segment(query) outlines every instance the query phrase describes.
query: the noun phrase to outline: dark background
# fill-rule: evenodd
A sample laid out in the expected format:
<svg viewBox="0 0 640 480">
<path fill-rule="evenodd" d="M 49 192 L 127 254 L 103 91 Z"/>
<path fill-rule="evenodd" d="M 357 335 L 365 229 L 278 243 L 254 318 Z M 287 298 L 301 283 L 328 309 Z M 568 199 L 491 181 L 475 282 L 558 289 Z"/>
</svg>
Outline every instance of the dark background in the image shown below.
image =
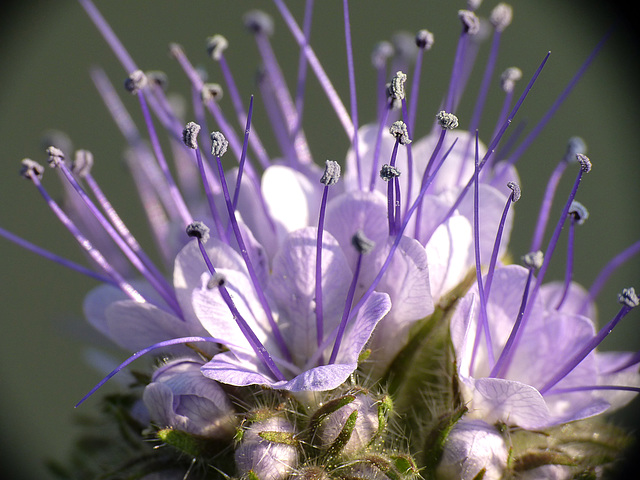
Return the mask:
<svg viewBox="0 0 640 480">
<path fill-rule="evenodd" d="M 517 207 L 511 250 L 516 258 L 526 252 L 544 187 L 570 136 L 579 135 L 585 139 L 595 168 L 584 180 L 578 197 L 590 210 L 591 218 L 577 233 L 575 279 L 588 286 L 609 259 L 639 238 L 639 166 L 638 38 L 626 20 L 632 18 L 628 5 L 579 0 L 515 0 L 513 24 L 505 31 L 497 72 L 516 64 L 528 79 L 549 49 L 553 55 L 517 119 L 535 125 L 610 25 L 619 17 L 618 29 L 592 67 L 534 145 L 518 164 L 524 196 Z M 89 148 L 97 156 L 94 173 L 120 213 L 143 242 L 150 240 L 121 156 L 124 142 L 91 84 L 89 66 L 101 65 L 116 85 L 125 75 L 78 4 L 72 0 L 5 2 L 0 27 L 0 225 L 62 255 L 83 261 L 74 241 L 52 215 L 31 186 L 16 175 L 23 156 L 45 161 L 40 137 L 52 127 L 70 134 L 76 148 Z M 109 347 L 87 327 L 82 317 L 82 299 L 96 283 L 0 240 L 0 301 L 4 311 L 1 322 L 0 470 L 10 479 L 47 479 L 42 458 L 64 458 L 74 436 L 73 420 L 97 407 L 98 401 L 90 400 L 77 412 L 73 406 L 103 375 L 86 364 L 87 346 Z M 164 0 L 110 0 L 97 3 L 142 69 L 162 69 L 169 74 L 171 92 L 187 92 L 187 84 L 166 52 L 169 41 L 181 43 L 194 63 L 206 65 L 214 81 L 218 71 L 204 53 L 204 38 L 215 33 L 224 33 L 232 44 L 226 55 L 245 96 L 251 93 L 258 57 L 252 39 L 242 28 L 241 14 L 258 6 L 274 14 L 277 29 L 272 41 L 286 72 L 290 87 L 294 85 L 298 51 L 270 2 L 198 0 L 179 2 Z M 426 134 L 446 87 L 459 28 L 455 14 L 466 2 L 435 0 L 396 2 L 371 0 L 350 2 L 361 124 L 371 120 L 374 114 L 374 74 L 369 61 L 372 45 L 399 30 L 413 32 L 425 27 L 435 33 L 435 48 L 425 56 L 419 122 L 414 139 Z M 311 43 L 348 106 L 341 2 L 319 0 L 317 4 Z M 313 79 L 308 94 L 306 132 L 317 159 L 343 160 L 347 141 Z M 636 258 L 616 274 L 599 299 L 600 324 L 609 320 L 618 309 L 614 295 L 624 287 L 637 284 L 640 261 Z M 633 311 L 606 343 L 605 348 L 635 350 L 639 347 L 638 313 Z M 639 424 L 637 400 L 615 419 L 634 428 Z M 458 113 L 463 127 L 473 105 L 474 90 L 471 86 Z M 494 87 L 486 114 L 490 130 L 501 99 Z M 268 145 L 268 127 L 259 111 L 254 124 Z M 562 279 L 564 263 L 557 260 L 549 278 Z M 571 172 L 559 190 L 558 198 L 564 197 L 574 179 Z M 52 172 L 46 172 L 45 185 L 59 195 Z M 485 17 L 497 2 L 486 0 L 478 12 Z M 300 23 L 303 1 L 296 1 L 294 11 Z M 481 59 L 475 71 L 476 79 L 484 66 Z M 479 56 L 486 59 L 487 43 Z M 117 381 L 106 388 L 117 390 Z"/>
</svg>

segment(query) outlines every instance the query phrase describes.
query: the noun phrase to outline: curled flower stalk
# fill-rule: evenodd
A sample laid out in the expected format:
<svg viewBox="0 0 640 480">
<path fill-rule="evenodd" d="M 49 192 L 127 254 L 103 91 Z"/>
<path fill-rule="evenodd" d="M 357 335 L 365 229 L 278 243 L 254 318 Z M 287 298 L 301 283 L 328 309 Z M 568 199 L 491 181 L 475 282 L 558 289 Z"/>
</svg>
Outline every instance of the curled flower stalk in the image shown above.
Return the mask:
<svg viewBox="0 0 640 480">
<path fill-rule="evenodd" d="M 621 265 L 640 252 L 639 242 L 612 257 L 589 290 L 578 284 L 574 269 L 584 256 L 577 245 L 590 213 L 579 200 L 582 187 L 595 175 L 584 141 L 575 136 L 551 173 L 523 265 L 513 264 L 510 241 L 519 199 L 527 194 L 516 168 L 587 71 L 611 34 L 605 34 L 539 120 L 525 131 L 515 127 L 523 108 L 530 102 L 552 56 L 544 50 L 535 64 L 498 71 L 499 51 L 513 18 L 513 9 L 503 2 L 487 7 L 471 1 L 450 18 L 459 34 L 438 108 L 426 112 L 420 99 L 436 94 L 424 88 L 430 52 L 438 48 L 437 36 L 426 30 L 376 46 L 371 60 L 378 79 L 374 98 L 364 98 L 353 48 L 353 13 L 347 0 L 342 3 L 347 86 L 338 89 L 313 43 L 314 1 L 307 1 L 299 19 L 284 0 L 272 1 L 278 21 L 260 10 L 249 11 L 241 19 L 255 43 L 260 69 L 251 91 L 245 93 L 229 60 L 240 54 L 222 34 L 208 37 L 205 48 L 215 84 L 182 46 L 170 44 L 170 55 L 188 83 L 187 108 L 178 108 L 170 97 L 165 74 L 142 69 L 92 0 L 78 2 L 125 71 L 120 91 L 102 70 L 93 69 L 92 80 L 127 144 L 126 159 L 159 253 L 153 254 L 121 215 L 92 173 L 101 155 L 61 144 L 48 146 L 41 159 L 52 169 L 24 158 L 21 171 L 88 258 L 88 266 L 73 262 L 2 229 L 2 236 L 101 284 L 86 295 L 82 308 L 91 326 L 127 353 L 75 406 L 89 409 L 105 383 L 134 371 L 135 380 L 124 393 L 103 400 L 116 431 L 96 463 L 89 454 L 81 467 L 54 466 L 66 478 L 118 477 L 123 472 L 136 478 L 239 478 L 255 480 L 286 480 L 294 477 L 403 480 L 413 478 L 565 478 L 593 475 L 611 468 L 628 443 L 625 434 L 602 416 L 631 402 L 640 389 L 640 354 L 600 351 L 600 346 L 623 323 L 637 316 L 638 296 L 630 285 L 619 293 L 620 310 L 606 323 L 597 327 L 595 300 L 603 285 Z M 333 158 L 307 138 L 306 119 L 312 117 L 307 90 L 313 80 L 329 110 L 332 134 L 343 138 L 346 148 Z M 288 32 L 299 56 L 294 84 L 286 77 L 276 44 L 277 25 Z M 53 194 L 48 170 L 56 171 L 65 191 L 62 202 Z M 362 101 L 376 103 L 376 114 L 363 122 Z M 497 91 L 502 101 L 498 113 L 489 113 L 487 102 Z M 469 79 L 474 68 L 483 71 L 477 86 Z M 563 275 L 551 280 L 557 264 Z M 150 369 L 140 359 L 156 359 Z"/>
</svg>

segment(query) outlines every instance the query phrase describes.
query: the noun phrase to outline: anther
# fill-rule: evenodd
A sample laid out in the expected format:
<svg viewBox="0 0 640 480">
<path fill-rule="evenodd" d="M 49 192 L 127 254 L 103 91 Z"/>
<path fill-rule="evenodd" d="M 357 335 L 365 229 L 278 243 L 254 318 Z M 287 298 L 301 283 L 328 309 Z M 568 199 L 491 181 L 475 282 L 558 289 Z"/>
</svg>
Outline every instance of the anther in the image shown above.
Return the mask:
<svg viewBox="0 0 640 480">
<path fill-rule="evenodd" d="M 523 256 L 522 260 L 524 264 L 527 268 L 539 269 L 542 265 L 544 260 L 544 256 L 543 252 L 538 250 L 539 251 L 530 252 Z"/>
<path fill-rule="evenodd" d="M 184 144 L 189 148 L 194 149 L 198 149 L 197 138 L 198 134 L 201 128 L 197 123 L 193 122 L 188 122 L 183 131 L 182 136 Z"/>
<path fill-rule="evenodd" d="M 390 126 L 389 133 L 395 137 L 401 145 L 408 145 L 413 141 L 409 138 L 407 126 L 403 121 L 396 121 Z"/>
<path fill-rule="evenodd" d="M 140 90 L 146 86 L 147 82 L 147 78 L 145 74 L 140 70 L 136 70 L 130 74 L 127 78 L 124 83 L 125 89 L 132 94 L 136 94 Z"/>
<path fill-rule="evenodd" d="M 581 137 L 575 136 L 569 139 L 567 146 L 567 150 L 564 159 L 565 162 L 570 163 L 576 161 L 577 154 L 586 154 L 587 149 L 587 145 Z"/>
<path fill-rule="evenodd" d="M 225 285 L 226 283 L 226 277 L 222 274 L 218 272 L 216 272 L 209 280 L 206 285 L 207 289 L 212 290 L 216 288 L 218 288 Z"/>
<path fill-rule="evenodd" d="M 588 219 L 589 215 L 588 211 L 585 206 L 578 201 L 574 200 L 571 204 L 568 211 L 568 215 L 573 216 L 576 224 L 581 225 Z"/>
<path fill-rule="evenodd" d="M 223 90 L 220 84 L 214 83 L 206 83 L 202 85 L 201 95 L 202 99 L 205 103 L 211 100 L 218 101 L 222 100 L 223 94 Z"/>
<path fill-rule="evenodd" d="M 223 53 L 228 47 L 228 42 L 226 38 L 221 35 L 217 34 L 207 39 L 207 43 L 206 47 L 209 55 L 213 60 L 218 61 L 222 58 Z"/>
<path fill-rule="evenodd" d="M 404 99 L 405 95 L 404 84 L 407 78 L 406 74 L 400 71 L 398 71 L 392 79 L 389 85 L 388 92 L 390 97 L 395 101 L 400 101 Z"/>
<path fill-rule="evenodd" d="M 416 45 L 421 49 L 426 50 L 430 50 L 434 43 L 434 36 L 429 30 L 422 29 L 416 34 L 415 41 Z"/>
<path fill-rule="evenodd" d="M 464 32 L 470 35 L 475 35 L 479 32 L 480 28 L 480 22 L 477 16 L 472 11 L 468 10 L 458 10 L 458 16 L 463 25 Z"/>
<path fill-rule="evenodd" d="M 30 159 L 26 158 L 21 161 L 22 166 L 20 171 L 20 175 L 29 180 L 32 180 L 33 177 L 37 177 L 39 179 L 43 178 L 44 171 L 44 167 L 38 163 Z"/>
<path fill-rule="evenodd" d="M 186 232 L 189 237 L 196 238 L 205 243 L 208 241 L 210 235 L 209 234 L 210 230 L 203 222 L 199 221 L 195 221 L 190 224 L 186 227 Z"/>
<path fill-rule="evenodd" d="M 272 17 L 263 11 L 258 10 L 254 10 L 246 13 L 243 17 L 244 26 L 252 33 L 257 34 L 263 34 L 269 36 L 273 35 L 274 25 Z"/>
<path fill-rule="evenodd" d="M 341 174 L 341 168 L 338 162 L 330 160 L 326 160 L 325 165 L 325 169 L 323 175 L 319 181 L 326 186 L 328 186 L 336 184 Z"/>
<path fill-rule="evenodd" d="M 53 168 L 58 167 L 60 163 L 64 162 L 65 156 L 63 152 L 59 149 L 53 146 L 49 146 L 46 150 L 48 156 L 48 160 L 49 166 Z"/>
<path fill-rule="evenodd" d="M 211 133 L 212 147 L 211 152 L 214 156 L 219 157 L 223 156 L 226 151 L 228 146 L 228 142 L 225 137 L 220 131 L 215 131 Z"/>
<path fill-rule="evenodd" d="M 379 69 L 384 68 L 388 59 L 392 56 L 394 51 L 392 46 L 390 42 L 386 41 L 383 41 L 376 44 L 371 55 L 371 60 L 374 68 Z"/>
<path fill-rule="evenodd" d="M 512 191 L 512 202 L 514 203 L 516 202 L 520 199 L 521 195 L 521 189 L 519 185 L 515 182 L 508 182 L 507 185 Z"/>
<path fill-rule="evenodd" d="M 629 287 L 622 290 L 622 291 L 618 296 L 618 303 L 625 305 L 631 308 L 634 308 L 640 305 L 640 301 L 633 287 Z"/>
<path fill-rule="evenodd" d="M 157 87 L 164 91 L 166 91 L 168 87 L 169 83 L 168 76 L 162 71 L 155 70 L 146 72 L 147 83 Z"/>
<path fill-rule="evenodd" d="M 90 172 L 94 162 L 94 158 L 92 153 L 87 150 L 82 149 L 75 152 L 74 160 L 71 166 L 71 170 L 77 177 L 83 178 L 87 176 Z"/>
<path fill-rule="evenodd" d="M 448 113 L 444 111 L 440 111 L 436 116 L 438 122 L 440 126 L 444 129 L 450 129 L 448 130 L 454 129 L 458 127 L 458 118 L 454 114 Z"/>
<path fill-rule="evenodd" d="M 372 239 L 367 238 L 362 230 L 358 230 L 352 237 L 352 244 L 360 254 L 366 254 L 372 251 L 375 247 L 375 243 Z"/>
<path fill-rule="evenodd" d="M 480 6 L 482 2 L 482 0 L 467 0 L 467 5 L 470 10 L 477 10 Z"/>
<path fill-rule="evenodd" d="M 399 177 L 401 173 L 397 168 L 387 164 L 384 164 L 381 169 L 380 172 L 380 177 L 385 181 L 390 181 L 397 177 Z"/>
<path fill-rule="evenodd" d="M 509 67 L 502 73 L 501 78 L 501 87 L 505 93 L 509 93 L 513 91 L 516 82 L 522 78 L 522 72 L 519 68 L 515 67 Z"/>
<path fill-rule="evenodd" d="M 589 158 L 585 155 L 581 153 L 577 153 L 576 156 L 577 161 L 579 162 L 581 166 L 581 170 L 585 173 L 589 173 L 592 167 L 592 164 Z"/>
<path fill-rule="evenodd" d="M 497 32 L 502 32 L 506 27 L 510 25 L 513 17 L 513 10 L 511 6 L 504 3 L 499 3 L 492 11 L 490 17 L 490 22 L 494 27 Z"/>
</svg>

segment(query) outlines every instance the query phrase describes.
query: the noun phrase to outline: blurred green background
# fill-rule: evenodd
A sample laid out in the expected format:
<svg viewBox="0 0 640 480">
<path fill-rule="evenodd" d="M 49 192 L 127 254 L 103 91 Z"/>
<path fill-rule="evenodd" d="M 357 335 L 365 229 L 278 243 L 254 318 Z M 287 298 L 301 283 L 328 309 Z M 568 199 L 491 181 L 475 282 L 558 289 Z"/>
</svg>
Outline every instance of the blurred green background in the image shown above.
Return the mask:
<svg viewBox="0 0 640 480">
<path fill-rule="evenodd" d="M 526 120 L 529 129 L 537 122 L 620 12 L 623 20 L 595 63 L 534 145 L 518 163 L 524 196 L 518 205 L 511 250 L 516 257 L 526 253 L 543 189 L 570 136 L 579 135 L 585 139 L 595 168 L 584 180 L 578 197 L 590 210 L 591 218 L 577 233 L 575 279 L 588 286 L 608 260 L 640 237 L 638 216 L 640 167 L 640 152 L 637 37 L 626 21 L 632 11 L 582 0 L 513 0 L 515 20 L 504 34 L 497 73 L 514 64 L 523 70 L 524 79 L 517 88 L 518 95 L 548 49 L 553 55 L 516 121 Z M 76 261 L 84 260 L 74 241 L 49 211 L 33 187 L 18 176 L 19 161 L 25 156 L 44 162 L 43 134 L 50 129 L 65 131 L 76 147 L 91 149 L 96 157 L 94 173 L 122 216 L 144 243 L 150 238 L 122 159 L 123 141 L 90 81 L 89 67 L 100 64 L 117 86 L 126 75 L 78 4 L 72 0 L 9 2 L 0 21 L 0 226 Z M 42 458 L 64 458 L 74 436 L 74 419 L 97 408 L 97 399 L 89 400 L 78 412 L 72 407 L 103 375 L 86 364 L 86 345 L 108 348 L 108 342 L 95 335 L 82 319 L 82 299 L 96 283 L 0 240 L 0 300 L 3 310 L 0 338 L 2 394 L 0 398 L 0 469 L 8 479 L 47 479 Z M 241 14 L 258 7 L 274 14 L 277 30 L 272 40 L 291 86 L 295 83 L 297 49 L 270 1 L 194 0 L 179 2 L 164 0 L 111 0 L 96 2 L 143 70 L 163 70 L 169 75 L 171 92 L 188 93 L 187 83 L 167 53 L 168 42 L 180 42 L 194 63 L 206 66 L 215 82 L 220 73 L 204 52 L 204 38 L 218 32 L 226 35 L 231 44 L 226 56 L 245 95 L 252 93 L 258 56 L 252 39 L 242 28 Z M 466 6 L 464 1 L 422 0 L 399 2 L 363 0 L 351 2 L 351 10 L 361 124 L 374 118 L 374 71 L 369 60 L 373 45 L 400 30 L 413 33 L 424 27 L 435 33 L 435 46 L 425 59 L 416 139 L 427 133 L 445 91 L 459 29 L 455 11 Z M 321 0 L 317 2 L 311 42 L 346 105 L 348 97 L 341 1 Z M 307 96 L 305 129 L 317 161 L 328 157 L 342 162 L 348 141 L 313 79 Z M 606 322 L 618 310 L 614 295 L 625 286 L 638 285 L 640 261 L 636 257 L 616 274 L 599 299 L 600 322 Z M 639 348 L 638 312 L 633 312 L 606 343 L 606 348 L 635 350 Z M 459 113 L 463 128 L 467 122 L 488 48 L 488 41 L 480 52 L 480 59 Z M 495 86 L 488 102 L 486 129 L 491 130 L 501 98 Z M 632 426 L 640 425 L 637 400 L 618 418 Z M 254 126 L 275 153 L 263 114 L 258 111 Z M 550 278 L 562 279 L 563 257 L 560 252 Z M 44 182 L 57 196 L 61 191 L 49 170 Z M 478 12 L 486 17 L 497 2 L 486 0 Z M 564 198 L 575 175 L 569 173 L 558 196 Z M 292 8 L 301 22 L 304 1 L 296 0 Z M 129 107 L 137 114 L 135 99 L 123 96 Z"/>
</svg>

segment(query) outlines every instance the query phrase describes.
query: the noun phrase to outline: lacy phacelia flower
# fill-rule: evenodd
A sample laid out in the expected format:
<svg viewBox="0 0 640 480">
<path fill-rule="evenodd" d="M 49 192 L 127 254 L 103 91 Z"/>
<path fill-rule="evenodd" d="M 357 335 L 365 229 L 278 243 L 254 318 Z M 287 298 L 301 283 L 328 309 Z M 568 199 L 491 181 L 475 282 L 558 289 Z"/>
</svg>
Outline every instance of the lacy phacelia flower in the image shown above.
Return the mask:
<svg viewBox="0 0 640 480">
<path fill-rule="evenodd" d="M 538 429 L 586 418 L 626 404 L 634 397 L 633 393 L 623 391 L 625 386 L 640 387 L 637 365 L 628 362 L 634 355 L 627 353 L 598 353 L 594 349 L 626 313 L 639 304 L 634 291 L 628 291 L 621 297 L 622 311 L 597 334 L 592 319 L 595 311 L 589 297 L 579 286 L 572 284 L 567 292 L 562 284 L 543 285 L 538 289 L 532 286 L 534 267 L 526 268 L 511 264 L 494 272 L 490 295 L 484 301 L 486 312 L 482 314 L 477 286 L 473 287 L 461 301 L 452 319 L 451 330 L 464 397 L 468 401 L 469 415 L 491 423 L 500 422 L 528 429 Z M 483 333 L 484 318 L 490 334 Z"/>
<path fill-rule="evenodd" d="M 196 435 L 210 438 L 221 439 L 233 437 L 236 417 L 231 401 L 218 383 L 206 378 L 201 374 L 202 362 L 198 362 L 191 359 L 177 359 L 169 362 L 155 371 L 150 382 L 146 387 L 143 396 L 144 403 L 149 411 L 152 421 L 161 427 L 175 429 Z"/>
<path fill-rule="evenodd" d="M 456 424 L 449 435 L 445 444 L 443 456 L 437 471 L 438 478 L 445 480 L 472 480 L 478 478 L 489 480 L 499 480 L 506 469 L 509 454 L 505 440 L 498 430 L 491 425 L 479 420 L 462 420 Z"/>
<path fill-rule="evenodd" d="M 103 72 L 94 71 L 94 81 L 130 146 L 127 158 L 167 270 L 157 267 L 122 221 L 91 174 L 92 154 L 81 149 L 69 165 L 61 148 L 47 148 L 48 164 L 58 170 L 68 187 L 64 209 L 49 195 L 41 181 L 44 169 L 32 160 L 23 160 L 23 172 L 90 257 L 95 271 L 65 260 L 0 230 L 9 239 L 104 283 L 87 295 L 83 308 L 91 325 L 120 346 L 134 353 L 83 398 L 136 359 L 151 352 L 162 354 L 162 365 L 150 376 L 139 375 L 145 386 L 142 396 L 153 426 L 136 431 L 144 450 L 149 435 L 193 459 L 187 473 L 200 461 L 208 467 L 195 475 L 260 480 L 352 478 L 410 480 L 422 469 L 433 477 L 469 479 L 552 473 L 591 473 L 624 446 L 611 441 L 595 453 L 586 447 L 592 427 L 581 420 L 626 404 L 638 391 L 640 354 L 595 352 L 597 345 L 639 301 L 631 288 L 621 294 L 622 311 L 596 334 L 594 297 L 617 266 L 640 251 L 640 241 L 612 260 L 588 293 L 572 281 L 574 229 L 588 219 L 587 209 L 574 199 L 583 175 L 592 168 L 581 139 L 572 138 L 566 155 L 554 170 L 543 200 L 525 267 L 505 264 L 513 217 L 512 206 L 521 196 L 515 163 L 552 115 L 545 116 L 519 147 L 496 150 L 509 140 L 504 136 L 548 60 L 546 56 L 515 103 L 512 95 L 523 72 L 512 66 L 500 78 L 505 100 L 492 135 L 478 133 L 501 36 L 513 17 L 510 6 L 498 3 L 489 18 L 494 40 L 471 119 L 455 116 L 486 25 L 474 13 L 480 1 L 457 13 L 462 27 L 449 85 L 438 111 L 426 118 L 431 134 L 415 139 L 422 56 L 435 45 L 432 33 L 421 29 L 411 47 L 381 43 L 371 57 L 378 76 L 377 118 L 371 124 L 359 125 L 347 3 L 344 7 L 351 111 L 346 109 L 308 42 L 308 29 L 300 29 L 282 0 L 273 0 L 301 50 L 299 89 L 292 98 L 269 42 L 274 22 L 263 12 L 249 12 L 243 20 L 258 44 L 263 64 L 257 83 L 281 156 L 272 157 L 253 126 L 254 96 L 243 102 L 225 58 L 226 39 L 219 35 L 207 39 L 208 53 L 220 68 L 239 126 L 232 125 L 219 105 L 222 86 L 206 82 L 178 44 L 169 48 L 193 87 L 193 121 L 185 122 L 167 99 L 162 74 L 141 71 L 90 0 L 79 0 L 126 70 L 125 88 L 139 103 L 149 140 L 147 145 Z M 302 128 L 302 101 L 307 68 L 316 76 L 350 143 L 343 159 L 326 161 L 324 171 L 316 165 Z M 544 254 L 540 252 L 560 176 L 573 163 L 580 170 Z M 565 224 L 569 233 L 565 282 L 542 283 Z M 185 465 L 185 456 L 153 451 L 138 476 L 175 472 L 175 464 Z M 163 127 L 173 151 L 175 169 L 167 161 L 157 124 Z M 616 437 L 604 424 L 593 424 L 593 435 Z M 202 130 L 213 118 L 216 128 L 204 142 Z M 572 89 L 573 81 L 551 108 L 552 114 Z M 238 160 L 236 168 L 224 170 L 222 158 Z M 544 435 L 547 448 L 530 439 Z"/>
</svg>

